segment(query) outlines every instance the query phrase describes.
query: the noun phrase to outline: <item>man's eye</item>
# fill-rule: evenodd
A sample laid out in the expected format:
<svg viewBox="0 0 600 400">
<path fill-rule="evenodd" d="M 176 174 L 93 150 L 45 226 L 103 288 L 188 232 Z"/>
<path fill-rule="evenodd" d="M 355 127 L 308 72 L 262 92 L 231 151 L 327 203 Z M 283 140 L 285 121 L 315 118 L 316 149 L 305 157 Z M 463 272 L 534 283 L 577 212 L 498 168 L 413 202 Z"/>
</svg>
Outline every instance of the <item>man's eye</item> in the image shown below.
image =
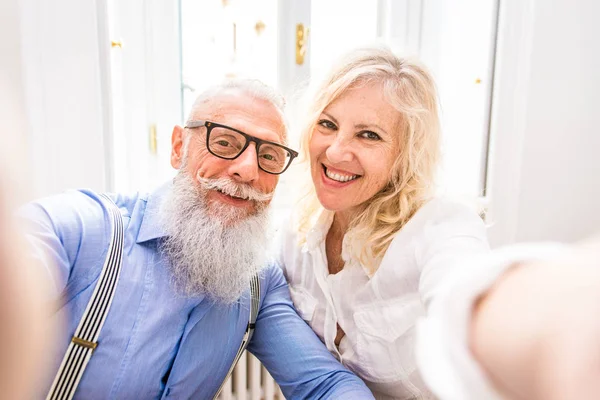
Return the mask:
<svg viewBox="0 0 600 400">
<path fill-rule="evenodd" d="M 337 128 L 335 124 L 329 120 L 323 119 L 318 122 L 318 126 L 319 125 L 327 129 L 334 130 Z"/>
<path fill-rule="evenodd" d="M 228 141 L 224 140 L 220 140 L 215 143 L 223 147 L 227 147 L 231 145 L 230 144 Z"/>
<path fill-rule="evenodd" d="M 360 133 L 360 136 L 366 139 L 371 140 L 381 140 L 381 137 L 377 134 L 371 131 L 365 131 Z"/>
<path fill-rule="evenodd" d="M 262 157 L 263 158 L 269 161 L 275 161 L 276 159 L 276 157 L 274 155 L 270 154 L 263 154 Z"/>
</svg>

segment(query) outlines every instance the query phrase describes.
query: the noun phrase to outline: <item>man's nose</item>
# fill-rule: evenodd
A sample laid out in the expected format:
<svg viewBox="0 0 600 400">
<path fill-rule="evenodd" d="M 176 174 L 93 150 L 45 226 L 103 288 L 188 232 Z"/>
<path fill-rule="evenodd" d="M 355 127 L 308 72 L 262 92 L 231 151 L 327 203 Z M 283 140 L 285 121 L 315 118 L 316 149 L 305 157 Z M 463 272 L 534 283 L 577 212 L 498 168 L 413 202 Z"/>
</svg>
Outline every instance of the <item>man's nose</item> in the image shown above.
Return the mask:
<svg viewBox="0 0 600 400">
<path fill-rule="evenodd" d="M 259 170 L 256 150 L 256 146 L 254 143 L 250 143 L 246 149 L 235 159 L 231 161 L 230 167 L 228 171 L 230 176 L 236 181 L 248 183 L 256 181 L 259 176 Z"/>
</svg>

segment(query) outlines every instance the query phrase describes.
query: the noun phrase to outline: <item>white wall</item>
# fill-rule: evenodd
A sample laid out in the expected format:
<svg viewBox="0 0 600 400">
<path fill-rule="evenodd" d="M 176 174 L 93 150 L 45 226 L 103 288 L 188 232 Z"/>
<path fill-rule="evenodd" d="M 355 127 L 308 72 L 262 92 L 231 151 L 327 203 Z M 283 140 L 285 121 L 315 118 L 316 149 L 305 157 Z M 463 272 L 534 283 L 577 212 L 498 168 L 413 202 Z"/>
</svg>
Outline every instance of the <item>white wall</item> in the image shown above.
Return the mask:
<svg viewBox="0 0 600 400">
<path fill-rule="evenodd" d="M 532 66 L 527 123 L 527 134 L 524 141 L 518 230 L 516 240 L 546 239 L 575 240 L 600 229 L 600 144 L 600 26 L 597 19 L 600 14 L 600 3 L 596 1 L 548 0 L 537 5 L 532 57 Z"/>
<path fill-rule="evenodd" d="M 105 190 L 108 182 L 105 172 L 104 136 L 105 132 L 102 84 L 102 74 L 99 44 L 103 38 L 102 27 L 98 27 L 97 6 L 103 2 L 91 0 L 62 0 L 58 1 L 32 0 L 21 0 L 21 18 L 23 69 L 28 116 L 31 129 L 28 144 L 33 174 L 33 195 L 38 196 L 58 192 L 70 188 L 86 187 L 98 190 Z M 105 40 L 102 45 L 110 46 Z"/>
<path fill-rule="evenodd" d="M 600 10 L 600 3 L 592 0 L 525 0 L 521 2 L 504 2 L 502 10 L 496 88 L 494 103 L 492 129 L 493 141 L 490 177 L 491 197 L 491 216 L 496 224 L 489 230 L 493 244 L 503 244 L 515 241 L 548 240 L 575 241 L 600 230 L 600 130 L 600 25 L 597 20 Z"/>
<path fill-rule="evenodd" d="M 11 193 L 14 200 L 22 201 L 24 196 L 28 195 L 28 187 L 22 183 L 30 180 L 30 169 L 28 164 L 22 160 L 27 158 L 25 155 L 27 127 L 25 115 L 25 98 L 24 89 L 22 84 L 21 59 L 18 10 L 17 0 L 0 2 L 0 37 L 11 40 L 0 40 L 0 119 L 2 123 L 0 130 L 0 185 L 4 185 L 3 179 L 11 179 L 14 183 L 10 189 L 22 187 L 19 193 Z M 13 169 L 18 166 L 18 170 Z"/>
</svg>

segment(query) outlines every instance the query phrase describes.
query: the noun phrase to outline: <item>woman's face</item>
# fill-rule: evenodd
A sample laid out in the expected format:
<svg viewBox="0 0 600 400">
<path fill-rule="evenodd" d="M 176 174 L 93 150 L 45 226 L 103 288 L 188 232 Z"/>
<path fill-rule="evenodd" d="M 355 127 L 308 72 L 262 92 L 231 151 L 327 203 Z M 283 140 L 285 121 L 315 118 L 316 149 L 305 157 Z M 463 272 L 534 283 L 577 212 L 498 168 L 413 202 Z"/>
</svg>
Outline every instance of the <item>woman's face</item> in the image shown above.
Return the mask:
<svg viewBox="0 0 600 400">
<path fill-rule="evenodd" d="M 326 209 L 337 212 L 352 212 L 354 208 L 369 200 L 389 183 L 392 166 L 399 152 L 399 144 L 398 131 L 400 127 L 400 114 L 384 98 L 382 83 L 375 83 L 347 90 L 336 100 L 328 105 L 320 116 L 314 129 L 309 146 L 312 178 L 319 201 Z"/>
</svg>

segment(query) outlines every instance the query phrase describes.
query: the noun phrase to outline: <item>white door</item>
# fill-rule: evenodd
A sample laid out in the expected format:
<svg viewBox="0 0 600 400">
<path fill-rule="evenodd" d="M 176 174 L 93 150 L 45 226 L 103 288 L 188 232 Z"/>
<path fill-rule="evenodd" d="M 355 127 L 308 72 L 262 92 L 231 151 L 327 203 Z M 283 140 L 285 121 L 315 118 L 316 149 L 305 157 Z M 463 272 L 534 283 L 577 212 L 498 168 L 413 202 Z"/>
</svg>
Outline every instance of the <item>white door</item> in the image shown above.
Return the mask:
<svg viewBox="0 0 600 400">
<path fill-rule="evenodd" d="M 110 54 L 112 103 L 112 168 L 113 184 L 110 190 L 121 192 L 151 190 L 169 178 L 172 174 L 169 162 L 171 132 L 174 124 L 180 123 L 181 115 L 179 29 L 179 5 L 177 1 L 152 0 L 130 0 L 126 1 L 108 0 L 109 35 L 113 44 Z"/>
</svg>

